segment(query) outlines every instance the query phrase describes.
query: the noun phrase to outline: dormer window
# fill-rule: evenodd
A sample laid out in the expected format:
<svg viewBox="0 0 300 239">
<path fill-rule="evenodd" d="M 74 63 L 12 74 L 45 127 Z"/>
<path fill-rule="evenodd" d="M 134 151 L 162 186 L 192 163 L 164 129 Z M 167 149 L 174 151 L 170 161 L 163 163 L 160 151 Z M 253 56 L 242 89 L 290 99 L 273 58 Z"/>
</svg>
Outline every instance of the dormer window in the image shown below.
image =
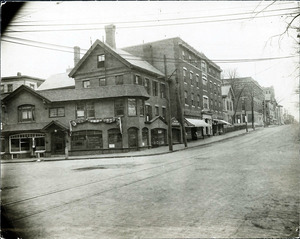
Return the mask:
<svg viewBox="0 0 300 239">
<path fill-rule="evenodd" d="M 105 56 L 103 53 L 102 55 L 98 55 L 97 62 L 97 67 L 99 68 L 103 68 L 105 65 Z"/>
<path fill-rule="evenodd" d="M 35 116 L 34 118 L 35 112 L 35 106 L 33 105 L 22 105 L 18 107 L 18 110 L 19 122 L 34 122 L 35 120 Z"/>
</svg>

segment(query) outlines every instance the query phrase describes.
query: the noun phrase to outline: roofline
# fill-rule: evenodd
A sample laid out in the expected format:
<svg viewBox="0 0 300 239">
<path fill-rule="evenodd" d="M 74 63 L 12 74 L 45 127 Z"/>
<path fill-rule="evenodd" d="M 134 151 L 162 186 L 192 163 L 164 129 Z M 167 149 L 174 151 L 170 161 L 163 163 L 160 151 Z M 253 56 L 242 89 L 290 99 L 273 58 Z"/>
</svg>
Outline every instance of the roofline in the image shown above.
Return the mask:
<svg viewBox="0 0 300 239">
<path fill-rule="evenodd" d="M 18 80 L 23 80 L 23 78 L 27 78 L 39 81 L 43 81 L 44 83 L 45 79 L 43 79 L 35 77 L 24 75 L 20 75 L 22 76 L 13 76 L 1 77 L 1 81 L 4 80 L 9 80 L 13 79 Z"/>
</svg>

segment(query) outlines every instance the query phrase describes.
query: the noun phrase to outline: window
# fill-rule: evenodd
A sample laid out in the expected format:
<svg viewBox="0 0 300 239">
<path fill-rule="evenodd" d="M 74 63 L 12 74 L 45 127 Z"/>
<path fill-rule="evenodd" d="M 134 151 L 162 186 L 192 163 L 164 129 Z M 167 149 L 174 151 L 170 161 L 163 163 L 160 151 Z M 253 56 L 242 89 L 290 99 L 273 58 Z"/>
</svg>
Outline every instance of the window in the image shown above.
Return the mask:
<svg viewBox="0 0 300 239">
<path fill-rule="evenodd" d="M 166 108 L 164 107 L 162 107 L 162 116 L 165 120 L 166 118 Z"/>
<path fill-rule="evenodd" d="M 141 85 L 143 85 L 142 77 L 138 75 L 135 75 L 134 82 L 134 84 Z"/>
<path fill-rule="evenodd" d="M 83 88 L 90 88 L 90 81 L 89 80 L 85 80 L 84 82 L 83 80 Z"/>
<path fill-rule="evenodd" d="M 159 116 L 159 107 L 157 106 L 155 106 L 155 116 Z"/>
<path fill-rule="evenodd" d="M 8 92 L 12 92 L 13 90 L 13 84 L 8 84 L 7 86 Z"/>
<path fill-rule="evenodd" d="M 138 101 L 139 106 L 139 110 L 140 116 L 144 116 L 144 101 L 140 99 Z"/>
<path fill-rule="evenodd" d="M 123 85 L 123 75 L 119 75 L 115 76 L 115 84 L 118 85 Z"/>
<path fill-rule="evenodd" d="M 36 146 L 36 150 L 45 150 L 45 136 L 41 134 L 29 133 L 30 134 L 25 134 L 13 135 L 9 137 L 9 142 L 10 152 L 12 153 L 29 152 L 33 149 L 31 149 L 32 145 L 34 145 Z"/>
<path fill-rule="evenodd" d="M 224 110 L 229 110 L 230 109 L 229 104 L 229 102 L 227 100 L 226 103 L 227 108 Z"/>
<path fill-rule="evenodd" d="M 209 100 L 207 96 L 203 96 L 203 108 L 205 109 L 209 109 Z"/>
<path fill-rule="evenodd" d="M 202 77 L 203 85 L 207 85 L 207 76 L 204 74 L 202 74 Z"/>
<path fill-rule="evenodd" d="M 186 52 L 182 51 L 182 59 L 185 59 L 185 53 Z"/>
<path fill-rule="evenodd" d="M 145 84 L 144 85 L 148 94 L 150 94 L 150 80 L 147 78 L 145 78 Z"/>
<path fill-rule="evenodd" d="M 101 149 L 103 148 L 103 144 L 102 131 L 85 130 L 83 131 L 73 132 L 71 138 L 71 146 L 72 150 L 92 149 Z"/>
<path fill-rule="evenodd" d="M 123 116 L 124 114 L 124 99 L 116 99 L 114 102 L 114 106 L 115 116 Z"/>
<path fill-rule="evenodd" d="M 65 115 L 65 111 L 64 107 L 59 107 L 55 108 L 50 108 L 49 111 L 49 116 L 50 118 L 55 117 L 64 117 Z"/>
<path fill-rule="evenodd" d="M 187 77 L 186 79 L 187 73 L 187 69 L 185 68 L 183 68 L 183 78 L 185 83 L 187 83 Z"/>
<path fill-rule="evenodd" d="M 35 85 L 33 84 L 28 85 L 31 87 L 29 88 L 35 89 Z"/>
<path fill-rule="evenodd" d="M 35 121 L 35 106 L 31 105 L 23 105 L 18 107 L 19 117 L 19 122 L 31 122 Z"/>
<path fill-rule="evenodd" d="M 201 104 L 200 106 L 200 95 L 197 95 L 197 105 L 200 109 Z"/>
<path fill-rule="evenodd" d="M 136 116 L 137 114 L 137 110 L 136 99 L 128 99 L 128 116 Z"/>
<path fill-rule="evenodd" d="M 99 81 L 99 86 L 106 86 L 106 78 L 100 78 Z"/>
<path fill-rule="evenodd" d="M 122 145 L 122 135 L 120 131 L 120 129 L 115 128 L 117 129 L 112 129 L 108 130 L 108 148 L 120 148 L 124 147 Z"/>
<path fill-rule="evenodd" d="M 188 92 L 186 91 L 184 92 L 185 104 L 188 105 Z"/>
<path fill-rule="evenodd" d="M 5 138 L 3 137 L 1 137 L 1 153 L 4 153 L 5 151 Z"/>
<path fill-rule="evenodd" d="M 165 98 L 166 96 L 166 89 L 165 84 L 161 84 L 160 90 L 161 94 L 161 98 Z"/>
<path fill-rule="evenodd" d="M 105 56 L 103 53 L 102 55 L 98 55 L 97 60 L 97 67 L 99 68 L 103 68 L 105 65 Z"/>
<path fill-rule="evenodd" d="M 199 89 L 199 76 L 200 75 L 196 74 L 196 85 Z"/>
<path fill-rule="evenodd" d="M 95 114 L 94 103 L 79 103 L 78 105 L 77 103 L 76 110 L 76 118 L 94 118 L 95 116 Z"/>
<path fill-rule="evenodd" d="M 193 72 L 191 70 L 190 74 L 189 78 L 190 78 L 191 85 L 193 85 Z"/>
<path fill-rule="evenodd" d="M 145 109 L 146 121 L 150 121 L 152 118 L 152 107 L 149 105 L 145 105 Z"/>
<path fill-rule="evenodd" d="M 153 94 L 154 96 L 158 96 L 158 82 L 154 81 L 153 82 Z"/>
<path fill-rule="evenodd" d="M 201 63 L 201 69 L 203 72 L 207 72 L 207 67 L 206 62 L 202 60 Z"/>
<path fill-rule="evenodd" d="M 191 96 L 191 103 L 193 107 L 194 105 L 194 93 L 192 93 Z"/>
<path fill-rule="evenodd" d="M 129 148 L 137 148 L 138 146 L 138 128 L 131 127 L 133 128 L 129 128 L 128 131 L 128 144 Z"/>
<path fill-rule="evenodd" d="M 4 85 L 1 85 L 1 93 L 4 93 Z"/>
</svg>

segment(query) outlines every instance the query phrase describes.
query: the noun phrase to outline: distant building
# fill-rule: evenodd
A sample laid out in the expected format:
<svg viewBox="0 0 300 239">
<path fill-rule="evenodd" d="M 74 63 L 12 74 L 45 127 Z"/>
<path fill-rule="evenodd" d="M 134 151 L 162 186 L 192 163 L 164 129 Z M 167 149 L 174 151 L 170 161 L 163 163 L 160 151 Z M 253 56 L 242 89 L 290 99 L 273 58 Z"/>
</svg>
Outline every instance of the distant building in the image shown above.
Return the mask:
<svg viewBox="0 0 300 239">
<path fill-rule="evenodd" d="M 234 123 L 233 116 L 234 118 L 234 100 L 235 98 L 233 90 L 231 86 L 229 85 L 222 85 L 221 89 L 222 91 L 223 104 L 223 108 L 224 120 L 232 124 Z"/>
<path fill-rule="evenodd" d="M 8 94 L 12 92 L 22 85 L 25 85 L 33 89 L 34 90 L 36 90 L 45 80 L 43 79 L 30 76 L 22 75 L 21 74 L 19 71 L 16 76 L 2 77 L 1 80 L 1 92 L 2 98 Z"/>
<path fill-rule="evenodd" d="M 272 86 L 270 87 L 263 87 L 265 96 L 264 101 L 264 121 L 266 125 L 277 124 L 278 124 L 278 118 L 277 109 L 278 105 L 275 98 L 275 94 L 274 87 Z"/>
</svg>

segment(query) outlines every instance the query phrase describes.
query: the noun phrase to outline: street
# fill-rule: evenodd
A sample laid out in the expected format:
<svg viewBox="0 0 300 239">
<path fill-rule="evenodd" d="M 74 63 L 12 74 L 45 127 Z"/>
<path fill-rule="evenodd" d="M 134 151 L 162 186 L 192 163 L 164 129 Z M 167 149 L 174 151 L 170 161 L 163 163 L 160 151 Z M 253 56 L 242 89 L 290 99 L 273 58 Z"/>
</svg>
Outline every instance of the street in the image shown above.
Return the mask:
<svg viewBox="0 0 300 239">
<path fill-rule="evenodd" d="M 2 189 L 2 204 L 21 238 L 74 238 L 217 238 L 249 238 L 294 237 L 298 236 L 299 216 L 299 192 L 300 180 L 298 126 L 286 125 L 260 129 L 251 133 L 224 141 L 168 154 L 144 157 L 60 161 L 50 162 L 9 163 L 1 165 Z"/>
</svg>

